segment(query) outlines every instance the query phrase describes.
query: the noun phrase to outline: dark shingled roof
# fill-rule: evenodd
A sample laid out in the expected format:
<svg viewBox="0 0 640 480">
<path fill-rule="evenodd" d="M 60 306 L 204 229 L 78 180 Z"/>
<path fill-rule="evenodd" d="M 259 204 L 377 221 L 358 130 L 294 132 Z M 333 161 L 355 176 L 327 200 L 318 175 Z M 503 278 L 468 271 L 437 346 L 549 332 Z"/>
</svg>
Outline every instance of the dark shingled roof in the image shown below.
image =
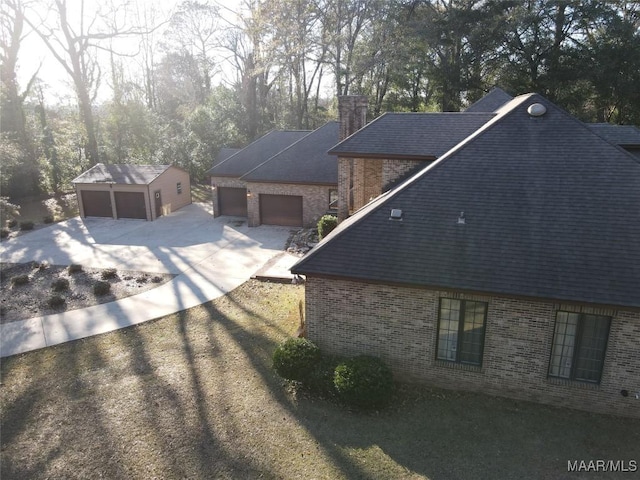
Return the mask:
<svg viewBox="0 0 640 480">
<path fill-rule="evenodd" d="M 640 129 L 633 125 L 617 125 L 606 123 L 595 123 L 586 125 L 597 134 L 611 143 L 625 147 L 635 147 L 640 148 Z"/>
<path fill-rule="evenodd" d="M 141 165 L 119 164 L 106 164 L 99 163 L 94 166 L 74 179 L 71 183 L 108 183 L 125 184 L 144 185 L 149 184 L 170 167 L 170 165 Z"/>
<path fill-rule="evenodd" d="M 245 175 L 241 179 L 250 182 L 306 183 L 313 184 L 328 184 L 333 185 L 338 183 L 338 175 L 337 158 L 326 152 L 337 143 L 339 136 L 339 123 L 334 121 L 328 123 L 307 135 L 303 138 L 263 163 Z"/>
<path fill-rule="evenodd" d="M 494 117 L 494 113 L 470 113 L 450 112 L 448 113 L 386 113 L 346 139 L 331 149 L 329 153 L 344 156 L 362 157 L 417 158 L 431 159 L 439 157 Z"/>
<path fill-rule="evenodd" d="M 222 162 L 212 167 L 207 173 L 213 176 L 239 177 L 261 164 L 272 156 L 286 148 L 309 133 L 309 131 L 272 131 L 261 137 Z"/>
<path fill-rule="evenodd" d="M 334 276 L 371 281 L 456 289 L 600 304 L 640 307 L 640 164 L 629 154 L 602 139 L 583 124 L 538 94 L 519 96 L 497 112 L 498 116 L 478 132 L 397 188 L 376 199 L 344 222 L 292 268 L 293 273 Z M 527 106 L 537 102 L 546 106 L 547 113 L 537 118 L 528 115 Z M 390 220 L 391 208 L 403 210 L 402 221 Z M 457 223 L 462 211 L 466 223 Z"/>
<path fill-rule="evenodd" d="M 465 111 L 469 113 L 478 112 L 494 112 L 514 98 L 499 87 L 494 87 L 489 93 L 468 107 Z"/>
<path fill-rule="evenodd" d="M 216 164 L 220 163 L 241 150 L 240 148 L 232 148 L 224 147 L 222 148 L 221 148 L 218 154 L 215 159 Z"/>
</svg>

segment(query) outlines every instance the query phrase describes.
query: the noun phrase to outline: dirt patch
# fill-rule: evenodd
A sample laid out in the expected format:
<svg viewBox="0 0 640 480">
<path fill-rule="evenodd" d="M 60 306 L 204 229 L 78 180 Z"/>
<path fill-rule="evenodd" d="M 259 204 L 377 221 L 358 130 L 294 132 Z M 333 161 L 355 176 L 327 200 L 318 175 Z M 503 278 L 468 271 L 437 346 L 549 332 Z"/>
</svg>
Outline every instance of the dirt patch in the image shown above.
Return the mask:
<svg viewBox="0 0 640 480">
<path fill-rule="evenodd" d="M 67 266 L 31 262 L 24 264 L 1 263 L 1 288 L 2 296 L 0 308 L 0 323 L 5 323 L 45 315 L 83 308 L 120 299 L 155 288 L 171 280 L 176 275 L 166 274 L 152 274 L 134 271 L 117 270 L 111 276 L 108 269 L 87 268 L 81 267 L 75 272 Z M 94 286 L 98 281 L 107 282 L 110 286 L 108 293 L 101 295 L 94 294 Z M 17 281 L 21 276 L 23 282 Z"/>
</svg>

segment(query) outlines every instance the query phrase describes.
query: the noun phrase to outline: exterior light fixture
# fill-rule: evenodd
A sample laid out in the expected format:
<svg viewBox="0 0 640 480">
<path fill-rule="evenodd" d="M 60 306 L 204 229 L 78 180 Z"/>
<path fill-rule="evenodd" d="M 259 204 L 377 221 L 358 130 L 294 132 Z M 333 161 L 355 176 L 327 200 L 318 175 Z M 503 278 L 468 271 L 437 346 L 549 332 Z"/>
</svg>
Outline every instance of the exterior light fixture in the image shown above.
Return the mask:
<svg viewBox="0 0 640 480">
<path fill-rule="evenodd" d="M 252 195 L 250 190 L 247 190 L 247 197 L 251 197 Z"/>
<path fill-rule="evenodd" d="M 459 218 L 458 219 L 457 223 L 460 225 L 462 225 L 466 224 L 466 221 L 463 210 L 462 212 L 461 210 Z"/>
</svg>

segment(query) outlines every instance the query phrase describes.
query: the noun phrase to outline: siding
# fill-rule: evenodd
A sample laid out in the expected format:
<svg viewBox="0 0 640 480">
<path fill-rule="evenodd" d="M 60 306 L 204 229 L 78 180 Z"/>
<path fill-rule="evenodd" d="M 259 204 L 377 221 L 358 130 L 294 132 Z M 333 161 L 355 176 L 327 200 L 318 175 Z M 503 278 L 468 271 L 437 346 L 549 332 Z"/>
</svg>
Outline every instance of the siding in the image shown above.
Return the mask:
<svg viewBox="0 0 640 480">
<path fill-rule="evenodd" d="M 158 216 L 158 212 L 155 211 L 155 201 L 153 195 L 155 191 L 161 190 L 162 208 L 162 215 L 166 215 L 192 203 L 191 198 L 191 190 L 189 173 L 181 169 L 172 166 L 156 179 L 149 185 L 149 190 L 151 194 L 151 208 L 154 221 Z M 177 194 L 177 184 L 179 181 L 182 185 L 182 194 Z"/>
<path fill-rule="evenodd" d="M 557 309 L 591 312 L 589 307 L 493 296 L 485 296 L 357 282 L 308 276 L 306 284 L 306 320 L 308 337 L 328 353 L 347 355 L 363 353 L 379 355 L 387 361 L 399 379 L 421 382 L 445 388 L 479 391 L 497 395 L 555 405 L 640 418 L 640 400 L 635 400 L 635 392 L 640 392 L 640 313 L 632 311 L 599 309 L 594 312 L 613 316 L 601 382 L 597 385 L 548 378 L 547 373 Z M 438 302 L 440 297 L 480 300 L 488 303 L 483 363 L 481 367 L 463 366 L 435 360 L 435 354 L 438 319 Z M 628 398 L 621 395 L 622 389 L 630 391 Z"/>
</svg>

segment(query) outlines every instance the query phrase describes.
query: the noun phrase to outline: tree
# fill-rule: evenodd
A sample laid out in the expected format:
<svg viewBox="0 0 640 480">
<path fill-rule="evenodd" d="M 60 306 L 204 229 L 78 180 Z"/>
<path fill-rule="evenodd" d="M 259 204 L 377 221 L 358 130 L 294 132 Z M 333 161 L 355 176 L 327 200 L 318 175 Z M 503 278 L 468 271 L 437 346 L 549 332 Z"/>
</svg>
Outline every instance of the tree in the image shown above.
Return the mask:
<svg viewBox="0 0 640 480">
<path fill-rule="evenodd" d="M 24 35 L 25 11 L 25 5 L 19 0 L 6 0 L 1 4 L 0 29 L 0 78 L 1 82 L 0 97 L 0 132 L 2 136 L 3 154 L 3 190 L 16 197 L 36 194 L 40 192 L 40 182 L 38 164 L 32 140 L 32 135 L 28 132 L 26 118 L 24 110 L 24 103 L 35 78 L 35 73 L 22 93 L 20 91 L 17 79 L 18 61 L 21 43 Z"/>
</svg>

